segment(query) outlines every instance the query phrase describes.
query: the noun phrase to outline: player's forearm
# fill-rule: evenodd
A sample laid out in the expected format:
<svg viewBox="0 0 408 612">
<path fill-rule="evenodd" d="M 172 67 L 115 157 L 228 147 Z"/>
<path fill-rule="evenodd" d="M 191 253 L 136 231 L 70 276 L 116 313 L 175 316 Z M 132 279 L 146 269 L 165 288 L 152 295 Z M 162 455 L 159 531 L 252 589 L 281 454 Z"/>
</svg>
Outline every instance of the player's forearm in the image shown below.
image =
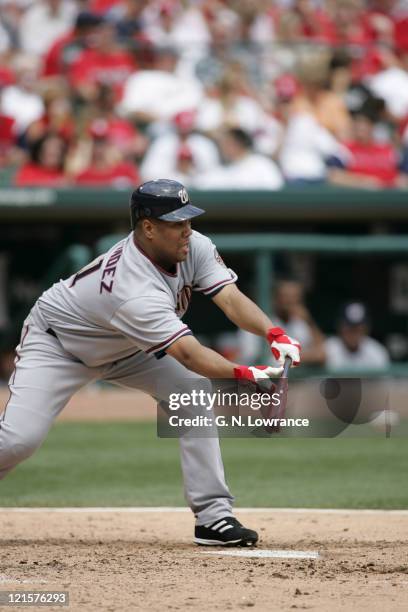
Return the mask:
<svg viewBox="0 0 408 612">
<path fill-rule="evenodd" d="M 243 312 L 236 316 L 229 317 L 232 322 L 239 328 L 265 338 L 269 329 L 274 326 L 269 317 L 257 306 L 253 303 L 251 303 L 252 312 Z"/>
<path fill-rule="evenodd" d="M 190 336 L 182 338 L 167 349 L 167 353 L 176 359 L 189 370 L 195 372 L 200 375 L 210 378 L 234 378 L 234 368 L 239 365 L 229 361 L 213 350 L 200 344 L 194 337 Z"/>
<path fill-rule="evenodd" d="M 235 284 L 224 287 L 222 291 L 212 299 L 216 304 L 224 313 L 237 327 L 263 337 L 266 337 L 268 331 L 273 325 L 268 316 L 249 298 L 238 289 Z"/>
</svg>

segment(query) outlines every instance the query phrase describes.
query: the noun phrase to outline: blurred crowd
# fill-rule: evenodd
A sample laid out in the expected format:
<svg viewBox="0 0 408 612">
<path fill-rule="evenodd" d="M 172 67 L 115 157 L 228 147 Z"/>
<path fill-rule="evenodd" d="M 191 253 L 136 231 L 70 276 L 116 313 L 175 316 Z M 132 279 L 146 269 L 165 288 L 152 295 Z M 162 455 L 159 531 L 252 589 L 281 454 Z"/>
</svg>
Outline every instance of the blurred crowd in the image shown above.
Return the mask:
<svg viewBox="0 0 408 612">
<path fill-rule="evenodd" d="M 408 187 L 408 0 L 395 0 L 155 0 L 0 0 L 0 173 L 17 186 L 99 186 L 124 187 L 163 175 L 200 189 L 280 189 L 285 183 L 305 185 L 327 182 L 366 188 Z"/>
</svg>

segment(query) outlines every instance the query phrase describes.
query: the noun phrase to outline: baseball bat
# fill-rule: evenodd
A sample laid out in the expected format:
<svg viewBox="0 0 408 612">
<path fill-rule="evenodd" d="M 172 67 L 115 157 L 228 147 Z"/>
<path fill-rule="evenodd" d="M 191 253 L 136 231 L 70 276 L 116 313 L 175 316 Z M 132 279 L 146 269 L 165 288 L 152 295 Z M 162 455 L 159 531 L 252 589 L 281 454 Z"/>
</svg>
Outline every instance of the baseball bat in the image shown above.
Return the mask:
<svg viewBox="0 0 408 612">
<path fill-rule="evenodd" d="M 283 371 L 280 378 L 288 378 L 289 370 L 292 364 L 292 360 L 291 358 L 287 356 L 285 359 L 284 364 Z"/>
<path fill-rule="evenodd" d="M 280 402 L 277 410 L 272 406 L 267 417 L 280 419 L 284 418 L 287 404 L 288 386 L 288 377 L 290 368 L 292 364 L 292 360 L 290 357 L 286 357 L 284 363 L 284 367 L 274 392 L 279 394 L 280 398 Z M 269 433 L 278 433 L 280 430 L 280 425 L 272 425 L 274 426 L 265 425 L 264 428 Z"/>
</svg>

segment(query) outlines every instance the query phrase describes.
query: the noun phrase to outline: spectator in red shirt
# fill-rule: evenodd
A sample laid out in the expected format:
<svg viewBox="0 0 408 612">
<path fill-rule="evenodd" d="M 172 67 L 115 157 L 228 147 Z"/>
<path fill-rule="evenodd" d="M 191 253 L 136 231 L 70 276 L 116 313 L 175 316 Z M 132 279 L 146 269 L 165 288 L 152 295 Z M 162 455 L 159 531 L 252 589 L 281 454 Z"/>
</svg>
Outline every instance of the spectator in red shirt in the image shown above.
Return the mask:
<svg viewBox="0 0 408 612">
<path fill-rule="evenodd" d="M 334 25 L 334 36 L 331 42 L 337 45 L 367 45 L 372 42 L 375 36 L 374 31 L 368 27 L 363 11 L 363 5 L 361 0 L 337 0 L 333 5 L 333 11 L 332 18 Z"/>
<path fill-rule="evenodd" d="M 406 177 L 400 174 L 398 153 L 392 144 L 387 142 L 376 142 L 374 133 L 377 117 L 373 109 L 363 108 L 353 118 L 353 136 L 350 141 L 343 143 L 348 152 L 343 159 L 331 158 L 328 162 L 329 168 L 329 180 L 338 185 L 367 188 L 371 189 L 380 188 L 399 187 L 407 185 Z"/>
<path fill-rule="evenodd" d="M 115 94 L 113 90 L 105 86 L 100 86 L 96 103 L 88 108 L 91 119 L 87 118 L 85 121 L 90 133 L 94 132 L 97 133 L 104 131 L 107 139 L 112 146 L 117 148 L 123 156 L 124 159 L 128 159 L 129 161 L 140 160 L 143 156 L 149 143 L 149 141 L 135 126 L 131 121 L 119 116 L 116 110 L 116 105 Z"/>
<path fill-rule="evenodd" d="M 30 160 L 19 169 L 14 179 L 14 184 L 19 187 L 28 186 L 43 186 L 56 188 L 66 186 L 68 181 L 64 171 L 65 160 L 67 152 L 67 142 L 59 136 L 51 133 L 48 133 L 40 139 L 34 142 L 30 149 Z"/>
<path fill-rule="evenodd" d="M 136 71 L 137 67 L 136 62 L 132 54 L 118 46 L 115 36 L 116 32 L 114 25 L 104 21 L 94 34 L 93 47 L 84 50 L 70 67 L 68 71 L 68 77 L 71 84 L 79 98 L 88 102 L 95 100 L 98 94 L 98 88 L 103 85 L 112 88 L 115 92 L 117 102 L 121 99 L 124 84 L 128 77 Z"/>
<path fill-rule="evenodd" d="M 80 12 L 77 17 L 73 29 L 57 39 L 49 49 L 44 58 L 43 71 L 42 75 L 45 77 L 54 77 L 65 73 L 69 67 L 78 57 L 84 50 L 93 46 L 93 39 L 96 31 L 103 21 L 101 17 L 89 12 Z"/>
<path fill-rule="evenodd" d="M 0 88 L 11 85 L 15 82 L 15 76 L 13 72 L 7 64 L 5 58 L 0 57 Z"/>
<path fill-rule="evenodd" d="M 326 12 L 315 8 L 314 3 L 310 0 L 296 0 L 292 9 L 293 20 L 296 24 L 297 40 L 305 39 L 317 42 L 331 43 L 335 36 L 334 25 Z"/>
<path fill-rule="evenodd" d="M 92 136 L 91 159 L 88 167 L 76 176 L 75 182 L 79 185 L 94 187 L 103 186 L 109 186 L 119 188 L 126 188 L 141 182 L 137 167 L 133 163 L 123 160 L 117 149 L 113 148 L 108 141 L 106 125 L 100 124 L 95 124 L 93 128 Z"/>
<path fill-rule="evenodd" d="M 274 12 L 274 19 L 276 23 L 276 31 L 279 40 L 284 43 L 297 43 L 301 41 L 308 41 L 331 44 L 335 37 L 335 27 L 329 14 L 326 10 L 316 8 L 315 4 L 310 0 L 296 0 L 293 4 L 290 10 L 286 9 L 282 9 Z"/>
<path fill-rule="evenodd" d="M 13 129 L 14 119 L 0 113 L 0 168 L 8 164 L 11 157 L 11 153 L 15 147 L 16 141 L 15 135 Z"/>
<path fill-rule="evenodd" d="M 374 11 L 369 11 L 363 14 L 362 21 L 370 38 L 377 43 L 388 44 L 386 45 L 394 46 L 395 40 L 395 25 L 391 17 L 378 11 L 372 10 Z"/>
<path fill-rule="evenodd" d="M 408 53 L 408 15 L 407 17 L 402 18 L 396 22 L 395 27 L 395 40 L 397 49 L 405 53 Z"/>
<path fill-rule="evenodd" d="M 107 12 L 117 5 L 120 4 L 120 0 L 91 0 L 90 4 L 92 10 L 99 14 L 103 14 Z"/>
</svg>

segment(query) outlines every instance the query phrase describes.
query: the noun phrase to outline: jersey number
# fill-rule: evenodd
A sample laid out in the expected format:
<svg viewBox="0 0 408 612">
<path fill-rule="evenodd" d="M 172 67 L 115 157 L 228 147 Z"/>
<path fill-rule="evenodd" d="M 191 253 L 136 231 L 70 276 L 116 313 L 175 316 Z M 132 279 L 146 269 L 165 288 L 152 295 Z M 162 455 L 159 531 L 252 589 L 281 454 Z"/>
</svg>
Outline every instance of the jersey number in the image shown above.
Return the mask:
<svg viewBox="0 0 408 612">
<path fill-rule="evenodd" d="M 76 283 L 79 280 L 99 270 L 101 267 L 103 263 L 103 258 L 102 258 L 96 263 L 92 262 L 86 266 L 81 269 L 74 277 L 70 287 L 73 287 Z"/>
</svg>

